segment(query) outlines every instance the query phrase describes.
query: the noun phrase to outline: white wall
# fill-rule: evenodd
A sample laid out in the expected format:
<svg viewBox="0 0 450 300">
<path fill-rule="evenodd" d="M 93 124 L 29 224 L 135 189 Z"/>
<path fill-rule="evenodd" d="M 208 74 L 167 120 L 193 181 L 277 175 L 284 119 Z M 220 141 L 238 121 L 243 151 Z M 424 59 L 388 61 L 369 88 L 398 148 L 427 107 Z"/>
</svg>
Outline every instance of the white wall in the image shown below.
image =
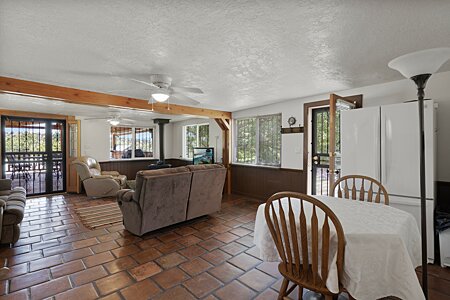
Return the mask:
<svg viewBox="0 0 450 300">
<path fill-rule="evenodd" d="M 182 158 L 183 144 L 183 126 L 195 124 L 204 124 L 208 122 L 210 131 L 209 134 L 209 146 L 215 148 L 215 157 L 217 162 L 222 162 L 222 132 L 220 128 L 213 119 L 207 119 L 195 118 L 177 122 L 173 122 L 166 124 L 164 129 L 165 135 L 164 143 L 165 149 L 165 158 Z M 99 161 L 110 161 L 110 124 L 105 120 L 87 120 L 82 117 L 77 117 L 81 122 L 81 155 L 86 155 L 94 157 Z M 154 137 L 155 143 L 154 148 L 155 158 L 159 158 L 159 126 L 152 124 L 137 124 L 132 126 L 154 127 Z"/>
<path fill-rule="evenodd" d="M 110 124 L 105 120 L 87 120 L 82 117 L 75 117 L 81 121 L 81 155 L 85 155 L 94 157 L 99 161 L 110 161 Z M 172 124 L 170 123 L 165 125 L 165 138 L 164 142 L 165 150 L 165 158 L 172 158 L 171 154 L 172 144 Z M 136 127 L 141 126 L 154 128 L 154 142 L 155 140 L 154 148 L 155 158 L 159 158 L 159 127 L 151 122 L 151 124 L 137 123 L 132 126 Z"/>
<path fill-rule="evenodd" d="M 77 118 L 81 120 L 81 155 L 94 157 L 97 161 L 105 161 L 109 160 L 110 156 L 110 126 L 106 120 L 87 120 L 77 117 Z"/>
<path fill-rule="evenodd" d="M 426 97 L 434 99 L 439 105 L 437 113 L 437 125 L 438 129 L 437 140 L 437 157 L 438 161 L 437 172 L 437 180 L 442 181 L 450 181 L 450 160 L 448 157 L 450 150 L 450 71 L 433 75 L 429 81 L 426 90 Z M 363 107 L 387 104 L 400 103 L 408 100 L 417 99 L 415 85 L 411 80 L 405 79 L 399 81 L 336 92 L 338 94 L 342 96 L 346 96 L 358 94 L 363 94 Z M 297 120 L 297 124 L 303 125 L 303 103 L 328 99 L 329 94 L 325 94 L 312 97 L 303 98 L 235 112 L 233 112 L 233 119 L 244 117 L 271 114 L 282 113 L 282 127 L 288 127 L 287 120 L 290 116 L 294 116 Z M 285 168 L 303 169 L 303 134 L 286 134 L 282 136 L 282 149 L 281 166 Z"/>
<path fill-rule="evenodd" d="M 182 158 L 183 152 L 183 127 L 187 125 L 200 124 L 209 124 L 209 147 L 214 147 L 215 154 L 215 158 L 216 162 L 222 162 L 222 131 L 214 119 L 208 119 L 196 118 L 194 119 L 189 119 L 184 121 L 174 122 L 172 124 L 172 148 L 170 153 L 172 158 Z"/>
</svg>

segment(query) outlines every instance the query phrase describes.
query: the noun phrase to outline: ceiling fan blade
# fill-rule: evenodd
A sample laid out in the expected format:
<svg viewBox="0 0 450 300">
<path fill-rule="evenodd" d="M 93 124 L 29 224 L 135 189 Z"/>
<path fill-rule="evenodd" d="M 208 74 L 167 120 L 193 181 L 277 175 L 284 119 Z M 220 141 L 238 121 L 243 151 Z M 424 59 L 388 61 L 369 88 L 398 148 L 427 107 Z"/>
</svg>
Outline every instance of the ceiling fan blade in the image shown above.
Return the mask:
<svg viewBox="0 0 450 300">
<path fill-rule="evenodd" d="M 130 80 L 135 82 L 147 85 L 157 89 L 158 87 L 156 86 L 152 83 L 147 82 L 140 80 L 132 78 L 130 78 Z"/>
<path fill-rule="evenodd" d="M 83 120 L 104 120 L 113 119 L 110 117 L 96 117 L 94 118 L 87 118 Z"/>
<path fill-rule="evenodd" d="M 128 79 L 131 77 L 148 77 L 149 75 L 148 73 L 134 72 L 130 71 L 122 72 L 101 72 L 89 71 L 75 70 L 57 69 L 57 70 L 65 73 L 83 76 L 88 76 L 109 77 L 115 77 L 123 79 Z"/>
<path fill-rule="evenodd" d="M 105 92 L 107 93 L 122 92 L 133 91 L 137 90 L 135 89 L 115 89 L 113 90 L 109 90 Z"/>
<path fill-rule="evenodd" d="M 120 120 L 130 123 L 135 123 L 135 120 L 131 119 L 124 118 L 120 118 Z"/>
<path fill-rule="evenodd" d="M 183 102 L 186 102 L 193 105 L 197 105 L 201 103 L 200 102 L 182 94 L 178 93 L 173 93 L 170 98 L 172 99 L 170 100 L 179 100 Z"/>
<path fill-rule="evenodd" d="M 77 75 L 88 76 L 94 76 L 111 77 L 121 77 L 119 76 L 108 73 L 97 72 L 87 71 L 68 70 L 64 70 L 65 73 L 73 74 Z"/>
<path fill-rule="evenodd" d="M 180 87 L 175 85 L 171 85 L 171 87 L 174 91 L 179 92 L 185 92 L 199 94 L 203 94 L 203 92 L 202 90 L 198 88 L 186 87 Z"/>
</svg>

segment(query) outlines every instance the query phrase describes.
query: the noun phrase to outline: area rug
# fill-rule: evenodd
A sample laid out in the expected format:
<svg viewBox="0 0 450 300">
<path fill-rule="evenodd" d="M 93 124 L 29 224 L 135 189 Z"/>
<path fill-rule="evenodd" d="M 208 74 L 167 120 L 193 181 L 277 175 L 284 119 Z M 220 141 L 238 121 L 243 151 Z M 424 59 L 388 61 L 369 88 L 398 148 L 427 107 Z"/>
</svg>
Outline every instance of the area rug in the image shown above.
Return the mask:
<svg viewBox="0 0 450 300">
<path fill-rule="evenodd" d="M 108 204 L 78 208 L 75 209 L 76 214 L 78 215 L 83 225 L 90 229 L 95 229 L 107 225 L 111 225 L 122 224 L 123 220 L 123 216 L 117 203 L 110 203 Z"/>
</svg>

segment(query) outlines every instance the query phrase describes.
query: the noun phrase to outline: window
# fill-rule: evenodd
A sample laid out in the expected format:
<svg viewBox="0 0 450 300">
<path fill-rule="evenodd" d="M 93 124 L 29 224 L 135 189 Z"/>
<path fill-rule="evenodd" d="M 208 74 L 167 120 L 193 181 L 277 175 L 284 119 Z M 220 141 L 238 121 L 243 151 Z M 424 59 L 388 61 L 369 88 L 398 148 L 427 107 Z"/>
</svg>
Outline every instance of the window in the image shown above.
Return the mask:
<svg viewBox="0 0 450 300">
<path fill-rule="evenodd" d="M 153 157 L 153 128 L 145 128 L 123 127 L 111 127 L 110 140 L 111 138 L 111 144 L 110 159 L 121 159 L 145 157 Z"/>
<path fill-rule="evenodd" d="M 193 158 L 193 147 L 209 147 L 209 124 L 196 124 L 194 125 L 190 125 L 184 126 L 184 131 L 183 138 L 184 142 L 183 153 L 183 157 L 189 158 Z"/>
<path fill-rule="evenodd" d="M 281 114 L 272 115 L 240 119 L 236 120 L 236 149 L 235 162 L 239 163 L 278 166 L 281 164 L 281 135 L 280 131 L 281 125 Z"/>
</svg>

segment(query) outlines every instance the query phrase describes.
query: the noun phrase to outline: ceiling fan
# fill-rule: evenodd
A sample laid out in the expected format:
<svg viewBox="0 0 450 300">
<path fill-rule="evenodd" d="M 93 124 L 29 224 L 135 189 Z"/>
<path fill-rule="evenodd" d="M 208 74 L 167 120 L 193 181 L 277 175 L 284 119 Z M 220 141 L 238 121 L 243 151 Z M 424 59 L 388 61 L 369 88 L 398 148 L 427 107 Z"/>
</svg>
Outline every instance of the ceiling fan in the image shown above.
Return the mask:
<svg viewBox="0 0 450 300">
<path fill-rule="evenodd" d="M 183 93 L 203 94 L 202 90 L 198 88 L 187 87 L 183 87 L 177 86 L 172 84 L 172 79 L 170 76 L 162 74 L 150 74 L 149 82 L 132 78 L 130 78 L 132 81 L 146 85 L 150 87 L 149 90 L 151 91 L 152 99 L 158 102 L 164 102 L 170 99 L 178 100 L 189 103 L 197 106 L 200 102 L 189 97 Z"/>
<path fill-rule="evenodd" d="M 185 95 L 185 93 L 198 94 L 203 94 L 202 90 L 198 88 L 187 87 L 183 87 L 172 84 L 172 78 L 165 74 L 137 74 L 135 75 L 145 76 L 149 79 L 146 81 L 131 77 L 133 73 L 121 74 L 122 75 L 107 74 L 94 72 L 78 71 L 64 71 L 74 74 L 86 76 L 99 76 L 103 77 L 106 76 L 129 80 L 141 84 L 146 85 L 151 94 L 151 98 L 148 103 L 153 103 L 152 99 L 158 102 L 164 102 L 172 100 L 188 103 L 192 105 L 198 105 L 200 102 Z M 132 89 L 116 89 L 108 91 L 109 92 L 129 91 Z"/>
<path fill-rule="evenodd" d="M 109 117 L 88 118 L 85 120 L 105 120 L 113 126 L 118 126 L 119 124 L 128 125 L 123 123 L 134 123 L 135 121 L 131 119 L 123 118 L 118 114 L 117 114 Z"/>
</svg>

